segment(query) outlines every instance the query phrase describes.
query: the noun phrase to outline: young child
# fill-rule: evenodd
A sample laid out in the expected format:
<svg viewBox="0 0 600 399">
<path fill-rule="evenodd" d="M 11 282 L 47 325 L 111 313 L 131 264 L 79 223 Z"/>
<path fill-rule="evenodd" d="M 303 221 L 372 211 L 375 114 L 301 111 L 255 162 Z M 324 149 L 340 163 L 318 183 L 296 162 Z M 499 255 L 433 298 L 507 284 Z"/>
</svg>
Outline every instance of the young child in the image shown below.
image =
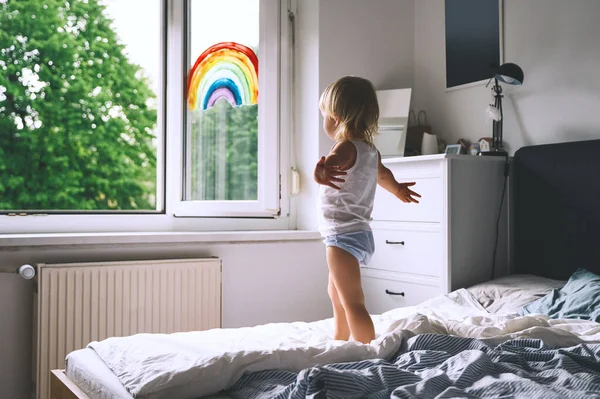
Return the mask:
<svg viewBox="0 0 600 399">
<path fill-rule="evenodd" d="M 319 106 L 324 119 L 323 127 L 326 133 L 334 142 L 329 154 L 318 161 L 314 173 L 314 180 L 320 184 L 319 194 L 320 210 L 319 231 L 324 238 L 329 274 L 328 292 L 332 302 L 335 326 L 334 340 L 349 340 L 350 336 L 363 343 L 368 343 L 375 338 L 374 325 L 364 305 L 364 297 L 361 285 L 360 265 L 367 265 L 374 252 L 374 242 L 370 224 L 375 192 L 377 183 L 405 203 L 417 203 L 418 194 L 409 189 L 414 183 L 398 183 L 390 170 L 382 164 L 380 154 L 373 144 L 373 137 L 377 130 L 379 110 L 376 94 L 371 82 L 360 77 L 346 76 L 329 85 L 321 95 Z"/>
</svg>

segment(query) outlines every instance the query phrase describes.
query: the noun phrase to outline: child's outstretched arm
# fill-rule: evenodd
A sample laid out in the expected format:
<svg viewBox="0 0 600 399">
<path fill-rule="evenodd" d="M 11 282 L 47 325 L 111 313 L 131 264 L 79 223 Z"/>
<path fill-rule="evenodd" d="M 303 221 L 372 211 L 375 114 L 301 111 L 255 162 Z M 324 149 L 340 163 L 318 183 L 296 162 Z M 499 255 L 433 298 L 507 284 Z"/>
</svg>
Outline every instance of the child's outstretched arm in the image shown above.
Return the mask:
<svg viewBox="0 0 600 399">
<path fill-rule="evenodd" d="M 315 168 L 314 174 L 314 178 L 317 183 L 337 189 L 340 187 L 333 183 L 340 183 L 344 181 L 340 176 L 346 175 L 345 171 L 354 165 L 357 156 L 356 147 L 350 141 L 344 141 L 335 146 L 328 155 L 327 157 L 321 157 Z"/>
<path fill-rule="evenodd" d="M 404 203 L 420 203 L 417 199 L 412 197 L 421 197 L 421 195 L 407 188 L 416 184 L 414 182 L 404 183 L 398 183 L 395 179 L 392 172 L 382 164 L 380 154 L 378 153 L 379 162 L 378 165 L 378 184 L 385 189 L 393 194 Z"/>
</svg>

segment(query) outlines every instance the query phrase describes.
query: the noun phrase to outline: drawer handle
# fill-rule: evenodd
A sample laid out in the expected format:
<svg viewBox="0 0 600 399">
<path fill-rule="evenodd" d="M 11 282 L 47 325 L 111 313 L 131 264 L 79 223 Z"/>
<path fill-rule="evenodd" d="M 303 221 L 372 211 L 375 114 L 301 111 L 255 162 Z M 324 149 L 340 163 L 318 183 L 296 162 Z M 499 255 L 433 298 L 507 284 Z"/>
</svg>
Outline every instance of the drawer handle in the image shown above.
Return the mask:
<svg viewBox="0 0 600 399">
<path fill-rule="evenodd" d="M 398 293 L 390 291 L 387 289 L 385 290 L 386 294 L 393 295 L 405 296 L 405 293 L 403 292 Z"/>
<path fill-rule="evenodd" d="M 405 245 L 405 242 L 403 241 L 392 241 L 386 240 L 385 242 L 386 244 L 395 245 Z"/>
</svg>

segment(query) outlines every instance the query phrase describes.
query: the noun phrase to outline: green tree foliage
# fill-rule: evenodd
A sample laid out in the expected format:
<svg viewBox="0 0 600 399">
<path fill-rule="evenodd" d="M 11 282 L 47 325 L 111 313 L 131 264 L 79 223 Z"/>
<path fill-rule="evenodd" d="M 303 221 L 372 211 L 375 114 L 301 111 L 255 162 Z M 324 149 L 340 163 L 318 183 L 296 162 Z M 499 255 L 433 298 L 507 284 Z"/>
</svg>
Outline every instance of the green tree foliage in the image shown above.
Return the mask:
<svg viewBox="0 0 600 399">
<path fill-rule="evenodd" d="M 258 128 L 258 105 L 233 107 L 225 100 L 221 99 L 215 103 L 214 107 L 205 111 L 195 110 L 192 114 L 192 146 L 191 156 L 192 174 L 190 200 L 257 200 L 257 180 Z"/>
<path fill-rule="evenodd" d="M 152 143 L 157 115 L 154 94 L 140 67 L 129 62 L 104 10 L 104 6 L 97 0 L 0 0 L 0 210 L 130 210 L 155 209 L 156 150 Z"/>
</svg>

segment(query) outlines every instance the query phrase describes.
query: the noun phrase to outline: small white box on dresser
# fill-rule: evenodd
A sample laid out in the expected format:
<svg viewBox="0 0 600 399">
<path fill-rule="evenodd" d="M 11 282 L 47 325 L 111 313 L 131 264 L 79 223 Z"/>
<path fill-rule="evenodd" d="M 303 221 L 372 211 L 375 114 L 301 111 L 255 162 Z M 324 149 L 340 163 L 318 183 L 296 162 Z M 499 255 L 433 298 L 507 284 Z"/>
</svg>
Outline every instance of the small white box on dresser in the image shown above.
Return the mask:
<svg viewBox="0 0 600 399">
<path fill-rule="evenodd" d="M 379 314 L 397 307 L 415 305 L 429 298 L 492 279 L 492 263 L 496 233 L 496 224 L 500 207 L 504 181 L 505 159 L 501 157 L 486 157 L 441 154 L 426 156 L 389 158 L 382 161 L 392 171 L 399 182 L 415 182 L 414 190 L 422 196 L 419 204 L 405 204 L 379 186 L 376 191 L 372 226 L 375 243 L 375 253 L 369 265 L 361 269 L 366 306 L 370 314 Z M 508 221 L 507 202 L 505 197 L 500 221 L 495 269 L 497 275 L 506 269 L 508 258 Z"/>
</svg>

